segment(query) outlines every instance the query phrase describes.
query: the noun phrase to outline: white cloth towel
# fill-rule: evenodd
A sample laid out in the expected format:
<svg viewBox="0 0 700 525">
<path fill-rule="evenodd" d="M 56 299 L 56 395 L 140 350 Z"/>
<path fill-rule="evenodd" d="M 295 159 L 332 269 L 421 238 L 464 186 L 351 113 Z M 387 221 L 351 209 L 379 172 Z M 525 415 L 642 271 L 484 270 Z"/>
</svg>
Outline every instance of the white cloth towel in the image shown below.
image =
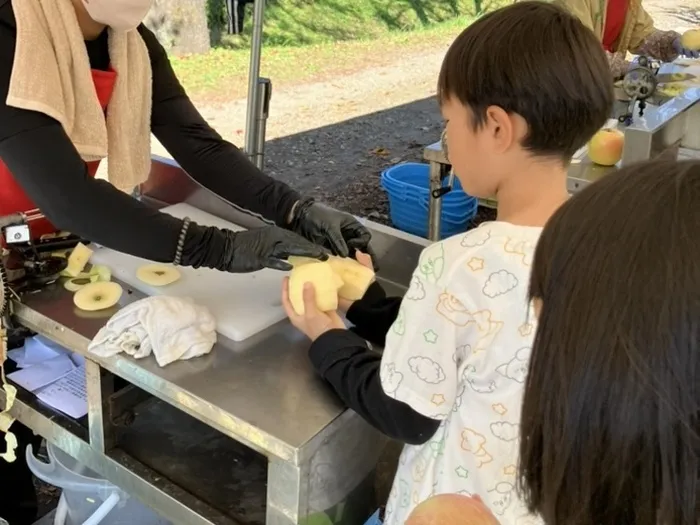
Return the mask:
<svg viewBox="0 0 700 525">
<path fill-rule="evenodd" d="M 117 312 L 97 334 L 88 347 L 89 352 L 102 357 L 109 357 L 124 352 L 138 359 L 146 357 L 153 353 L 159 366 L 163 367 L 177 360 L 185 360 L 204 355 L 209 353 L 216 341 L 216 321 L 207 308 L 196 304 L 188 298 L 161 296 L 153 296 L 134 302 Z"/>
</svg>

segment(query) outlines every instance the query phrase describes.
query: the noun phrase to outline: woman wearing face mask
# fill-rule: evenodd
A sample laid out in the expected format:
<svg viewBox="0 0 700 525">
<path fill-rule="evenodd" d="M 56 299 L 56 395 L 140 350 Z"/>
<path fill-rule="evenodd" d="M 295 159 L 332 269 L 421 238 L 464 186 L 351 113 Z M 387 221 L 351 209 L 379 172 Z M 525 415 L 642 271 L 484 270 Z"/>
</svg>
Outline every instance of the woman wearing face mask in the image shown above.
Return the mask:
<svg viewBox="0 0 700 525">
<path fill-rule="evenodd" d="M 357 249 L 367 251 L 370 234 L 354 218 L 303 198 L 287 186 L 260 173 L 236 147 L 222 139 L 200 116 L 175 76 L 165 52 L 152 33 L 141 24 L 153 0 L 0 0 L 0 215 L 38 210 L 48 219 L 31 222 L 31 234 L 35 238 L 60 228 L 120 251 L 156 261 L 208 267 L 230 272 L 246 272 L 268 267 L 284 270 L 290 268 L 284 259 L 291 254 L 325 258 L 321 245 L 343 256 Z M 140 203 L 125 193 L 144 180 L 149 174 L 151 131 L 193 179 L 250 214 L 267 219 L 272 225 L 240 233 L 199 225 L 163 214 Z M 13 430 L 20 440 L 17 462 L 10 464 L 0 460 L 0 479 L 9 481 L 0 494 L 0 516 L 14 525 L 33 524 L 37 510 L 32 478 L 22 458 L 26 444 L 33 438 L 29 430 L 16 423 Z M 109 150 L 109 182 L 93 179 L 100 159 L 106 158 Z"/>
<path fill-rule="evenodd" d="M 114 249 L 154 261 L 207 267 L 230 272 L 247 272 L 269 267 L 284 270 L 291 268 L 283 259 L 292 254 L 325 258 L 321 245 L 341 255 L 367 248 L 371 234 L 351 216 L 301 197 L 286 185 L 262 174 L 238 148 L 222 139 L 198 113 L 175 76 L 165 52 L 152 32 L 141 24 L 154 0 L 0 0 L 0 215 L 38 209 L 47 219 L 31 222 L 32 234 L 37 237 L 60 228 Z M 183 221 L 157 211 L 124 194 L 148 177 L 150 166 L 150 133 L 154 134 L 180 165 L 202 185 L 243 210 L 275 224 L 239 233 Z M 109 183 L 93 178 L 100 160 L 108 153 Z"/>
</svg>

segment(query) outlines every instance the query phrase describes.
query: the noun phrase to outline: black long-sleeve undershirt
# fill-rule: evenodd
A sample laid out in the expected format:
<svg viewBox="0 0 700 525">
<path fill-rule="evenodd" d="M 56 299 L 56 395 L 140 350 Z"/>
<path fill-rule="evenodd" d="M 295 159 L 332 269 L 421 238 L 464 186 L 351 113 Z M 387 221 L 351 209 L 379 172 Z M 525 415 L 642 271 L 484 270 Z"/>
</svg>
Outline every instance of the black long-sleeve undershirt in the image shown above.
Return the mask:
<svg viewBox="0 0 700 525">
<path fill-rule="evenodd" d="M 340 329 L 329 331 L 314 341 L 309 350 L 310 359 L 318 373 L 330 384 L 347 406 L 359 414 L 368 422 L 387 436 L 415 446 L 426 442 L 437 432 L 440 422 L 422 415 L 406 404 L 389 397 L 382 388 L 379 373 L 382 355 L 368 347 L 366 340 L 383 347 L 386 335 L 398 314 L 402 298 L 394 297 L 388 298 L 379 284 L 375 282 L 360 301 L 356 301 L 347 313 L 347 318 L 354 325 L 351 331 Z"/>
<path fill-rule="evenodd" d="M 10 107 L 5 103 L 12 71 L 16 39 L 16 25 L 11 2 L 0 2 L 0 158 L 6 165 L 19 185 L 48 219 L 57 227 L 119 251 L 160 262 L 172 261 L 182 225 L 180 220 L 154 210 L 116 189 L 106 182 L 89 178 L 86 166 L 60 124 L 44 114 Z M 222 139 L 204 120 L 190 101 L 175 75 L 164 50 L 150 30 L 141 25 L 139 29 L 148 49 L 153 71 L 153 87 L 152 132 L 185 170 L 203 186 L 243 209 L 281 225 L 285 225 L 290 212 L 299 195 L 284 184 L 262 174 L 237 147 Z M 208 266 L 219 261 L 225 242 L 225 234 L 219 230 L 192 224 L 189 228 L 181 263 Z M 110 64 L 106 31 L 97 40 L 85 42 L 92 69 L 107 70 Z"/>
</svg>

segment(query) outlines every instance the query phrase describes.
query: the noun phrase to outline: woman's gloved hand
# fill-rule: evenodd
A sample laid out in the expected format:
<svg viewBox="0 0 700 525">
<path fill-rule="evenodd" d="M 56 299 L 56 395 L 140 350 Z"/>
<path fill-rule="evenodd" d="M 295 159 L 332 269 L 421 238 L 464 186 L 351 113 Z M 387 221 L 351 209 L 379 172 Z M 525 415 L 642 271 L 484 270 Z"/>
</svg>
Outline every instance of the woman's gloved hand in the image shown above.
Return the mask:
<svg viewBox="0 0 700 525">
<path fill-rule="evenodd" d="M 700 58 L 700 52 L 691 50 L 683 47 L 681 42 L 681 38 L 680 36 L 673 41 L 673 49 L 680 55 L 689 58 Z"/>
<path fill-rule="evenodd" d="M 290 229 L 316 244 L 322 245 L 341 257 L 355 257 L 355 251 L 367 253 L 376 261 L 374 254 L 370 246 L 371 235 L 368 229 L 358 222 L 356 218 L 349 214 L 335 210 L 322 204 L 316 203 L 310 198 L 299 202 L 294 210 L 292 219 L 290 223 Z"/>
<path fill-rule="evenodd" d="M 324 248 L 307 240 L 293 232 L 274 226 L 267 226 L 259 228 L 238 232 L 223 230 L 226 235 L 226 243 L 217 269 L 234 273 L 244 273 L 257 271 L 264 268 L 270 268 L 283 271 L 291 270 L 292 266 L 286 260 L 290 256 L 300 256 L 323 260 L 328 259 L 328 254 Z"/>
</svg>

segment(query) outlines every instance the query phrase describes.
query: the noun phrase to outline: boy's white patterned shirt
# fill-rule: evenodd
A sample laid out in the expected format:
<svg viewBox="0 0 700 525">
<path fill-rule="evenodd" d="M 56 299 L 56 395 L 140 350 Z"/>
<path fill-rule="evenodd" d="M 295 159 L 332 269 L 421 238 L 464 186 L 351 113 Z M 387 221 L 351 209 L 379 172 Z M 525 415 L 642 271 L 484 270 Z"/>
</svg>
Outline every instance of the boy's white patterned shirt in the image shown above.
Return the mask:
<svg viewBox="0 0 700 525">
<path fill-rule="evenodd" d="M 406 403 L 419 413 L 442 421 L 437 432 L 425 445 L 404 447 L 387 507 L 385 525 L 402 525 L 416 504 L 434 495 L 444 493 L 478 494 L 503 525 L 532 525 L 540 521 L 528 515 L 516 493 L 516 472 L 518 461 L 518 432 L 524 384 L 535 330 L 534 315 L 527 299 L 530 270 L 535 247 L 542 228 L 518 226 L 502 222 L 488 222 L 465 234 L 455 236 L 427 247 L 422 253 L 397 317 L 387 336 L 380 374 L 383 389 L 389 396 Z"/>
</svg>

